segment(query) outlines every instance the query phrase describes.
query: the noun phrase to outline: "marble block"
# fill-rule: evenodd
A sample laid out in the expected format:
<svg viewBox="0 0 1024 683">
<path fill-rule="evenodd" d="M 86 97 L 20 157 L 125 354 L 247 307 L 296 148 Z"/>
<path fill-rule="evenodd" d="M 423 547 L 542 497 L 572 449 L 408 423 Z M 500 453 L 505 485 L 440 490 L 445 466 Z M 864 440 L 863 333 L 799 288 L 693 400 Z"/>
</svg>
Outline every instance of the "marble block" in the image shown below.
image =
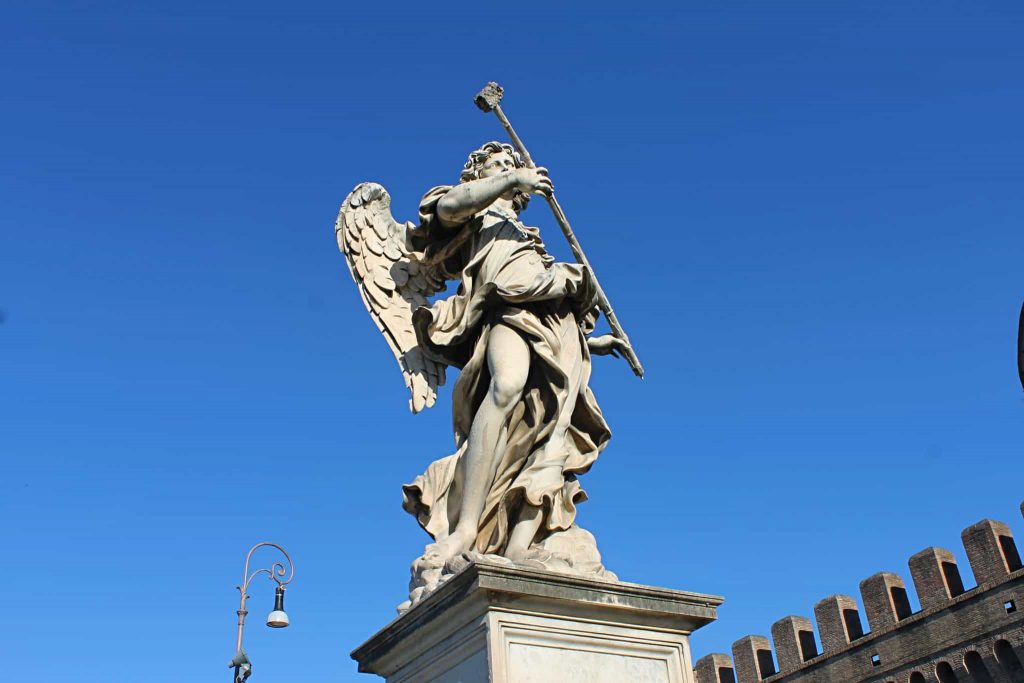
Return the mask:
<svg viewBox="0 0 1024 683">
<path fill-rule="evenodd" d="M 391 683 L 690 683 L 694 682 L 688 635 L 716 618 L 716 607 L 724 601 L 722 597 L 481 562 L 470 565 L 416 605 L 390 623 L 352 653 L 362 672 L 377 674 Z"/>
</svg>

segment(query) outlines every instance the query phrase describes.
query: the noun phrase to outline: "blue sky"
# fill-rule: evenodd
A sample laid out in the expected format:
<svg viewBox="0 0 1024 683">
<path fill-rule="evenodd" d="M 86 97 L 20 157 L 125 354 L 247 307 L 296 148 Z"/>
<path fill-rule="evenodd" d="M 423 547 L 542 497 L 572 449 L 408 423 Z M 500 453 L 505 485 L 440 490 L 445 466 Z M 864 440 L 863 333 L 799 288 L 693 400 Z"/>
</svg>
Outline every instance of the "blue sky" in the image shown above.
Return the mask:
<svg viewBox="0 0 1024 683">
<path fill-rule="evenodd" d="M 607 565 L 625 580 L 727 596 L 718 621 L 693 637 L 695 655 L 719 651 L 834 592 L 856 593 L 859 580 L 882 569 L 906 573 L 906 558 L 930 544 L 951 547 L 966 566 L 958 532 L 984 516 L 1005 520 L 1021 534 L 1023 401 L 1014 366 L 1014 336 L 1023 297 L 1024 7 L 1014 2 L 741 2 L 649 4 L 607 11 L 595 4 L 495 4 L 150 3 L 10 1 L 0 11 L 0 454 L 5 617 L 0 624 L 0 670 L 21 683 L 228 680 L 239 576 L 247 547 L 263 539 L 282 543 L 296 558 L 297 576 L 287 596 L 293 627 L 271 632 L 259 623 L 272 604 L 272 584 L 255 585 L 246 640 L 258 681 L 362 681 L 347 653 L 391 619 L 426 537 L 400 508 L 400 485 L 451 449 L 449 392 L 428 414 L 410 416 L 399 372 L 364 310 L 333 241 L 333 218 L 344 195 L 360 180 L 377 180 L 391 191 L 398 220 L 414 219 L 418 198 L 429 186 L 454 181 L 468 151 L 502 131 L 472 106 L 472 95 L 489 79 L 506 86 L 506 109 L 537 161 L 550 169 L 563 205 L 648 370 L 642 383 L 618 360 L 597 358 L 593 385 L 615 436 L 583 483 L 590 495 L 578 521 L 597 535 Z M 525 213 L 561 259 L 570 256 L 542 202 Z"/>
</svg>

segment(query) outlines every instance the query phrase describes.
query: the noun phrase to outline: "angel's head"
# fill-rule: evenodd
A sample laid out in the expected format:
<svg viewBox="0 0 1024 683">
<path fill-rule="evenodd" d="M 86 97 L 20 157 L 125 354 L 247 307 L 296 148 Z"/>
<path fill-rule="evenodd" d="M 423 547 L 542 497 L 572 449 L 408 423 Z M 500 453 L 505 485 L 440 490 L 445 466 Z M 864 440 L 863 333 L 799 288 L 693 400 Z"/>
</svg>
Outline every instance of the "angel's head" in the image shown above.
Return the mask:
<svg viewBox="0 0 1024 683">
<path fill-rule="evenodd" d="M 485 144 L 478 149 L 470 153 L 469 157 L 460 176 L 460 182 L 466 182 L 491 176 L 515 168 L 521 168 L 525 166 L 523 159 L 511 144 L 492 141 Z M 529 195 L 518 190 L 514 190 L 511 198 L 516 212 L 518 213 L 525 209 L 529 201 Z"/>
</svg>

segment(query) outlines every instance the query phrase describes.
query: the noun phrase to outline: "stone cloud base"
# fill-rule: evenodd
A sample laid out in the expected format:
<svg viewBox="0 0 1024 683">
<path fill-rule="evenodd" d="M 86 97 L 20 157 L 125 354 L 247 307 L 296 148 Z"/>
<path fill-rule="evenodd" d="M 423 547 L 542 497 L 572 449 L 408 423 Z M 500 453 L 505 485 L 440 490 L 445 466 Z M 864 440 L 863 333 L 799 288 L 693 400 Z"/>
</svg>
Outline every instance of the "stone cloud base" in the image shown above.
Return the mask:
<svg viewBox="0 0 1024 683">
<path fill-rule="evenodd" d="M 361 672 L 374 673 L 393 683 L 693 683 L 693 676 L 688 634 L 717 618 L 715 608 L 723 602 L 721 597 L 479 562 L 467 567 L 406 613 L 397 618 L 352 653 Z"/>
</svg>

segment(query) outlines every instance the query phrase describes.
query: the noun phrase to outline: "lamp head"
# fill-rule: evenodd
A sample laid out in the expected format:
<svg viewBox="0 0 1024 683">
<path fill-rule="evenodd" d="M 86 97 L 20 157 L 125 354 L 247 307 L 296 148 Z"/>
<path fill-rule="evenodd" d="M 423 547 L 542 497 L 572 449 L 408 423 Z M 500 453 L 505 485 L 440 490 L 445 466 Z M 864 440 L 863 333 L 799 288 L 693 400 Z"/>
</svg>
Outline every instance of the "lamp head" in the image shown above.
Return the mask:
<svg viewBox="0 0 1024 683">
<path fill-rule="evenodd" d="M 267 626 L 274 628 L 283 628 L 289 626 L 289 619 L 287 614 L 284 610 L 284 595 L 285 589 L 283 585 L 278 585 L 276 589 L 274 610 L 267 616 Z"/>
</svg>

